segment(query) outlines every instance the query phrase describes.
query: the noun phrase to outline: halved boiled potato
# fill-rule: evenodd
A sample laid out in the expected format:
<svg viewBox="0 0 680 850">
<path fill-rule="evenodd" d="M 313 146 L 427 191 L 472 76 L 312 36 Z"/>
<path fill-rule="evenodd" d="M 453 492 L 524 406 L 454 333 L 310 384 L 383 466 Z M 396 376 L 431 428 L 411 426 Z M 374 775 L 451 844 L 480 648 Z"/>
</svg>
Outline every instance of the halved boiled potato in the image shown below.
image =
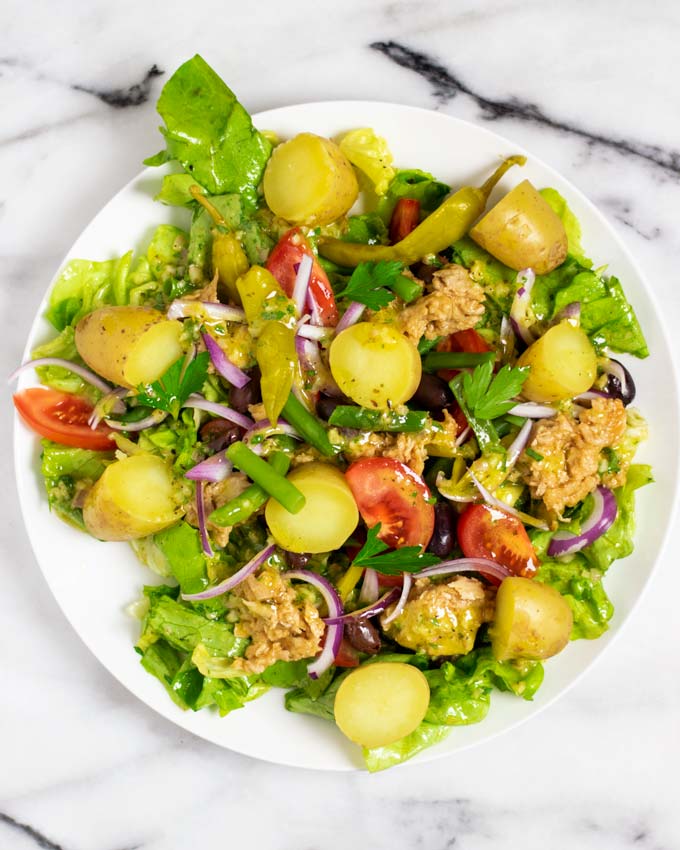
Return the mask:
<svg viewBox="0 0 680 850">
<path fill-rule="evenodd" d="M 560 218 L 529 181 L 525 179 L 513 189 L 484 216 L 470 231 L 471 238 L 498 260 L 516 271 L 531 267 L 537 274 L 544 274 L 554 269 L 565 260 L 568 248 L 566 231 Z"/>
<path fill-rule="evenodd" d="M 288 475 L 288 479 L 305 495 L 305 505 L 297 514 L 291 514 L 273 498 L 268 501 L 265 511 L 266 521 L 271 533 L 278 544 L 287 551 L 302 553 L 316 553 L 332 551 L 340 548 L 356 528 L 359 518 L 356 502 L 342 472 L 334 466 L 320 462 L 311 462 L 299 466 Z"/>
<path fill-rule="evenodd" d="M 79 354 L 90 368 L 109 381 L 130 388 L 153 382 L 165 372 L 183 353 L 180 341 L 182 331 L 181 322 L 166 319 L 160 311 L 148 307 L 110 306 L 96 310 L 81 319 L 75 330 L 75 343 Z"/>
<path fill-rule="evenodd" d="M 567 319 L 547 331 L 522 354 L 518 361 L 517 366 L 530 366 L 530 373 L 522 388 L 522 395 L 534 402 L 552 402 L 571 398 L 590 389 L 597 375 L 597 355 L 586 333 L 579 327 L 573 326 Z"/>
<path fill-rule="evenodd" d="M 494 621 L 489 631 L 494 657 L 500 661 L 519 658 L 537 660 L 545 659 L 557 654 L 566 646 L 570 639 L 573 623 L 572 611 L 567 601 L 553 587 L 531 579 L 516 577 L 510 577 L 503 580 L 497 593 Z"/>
<path fill-rule="evenodd" d="M 87 495 L 83 509 L 83 520 L 88 531 L 98 539 L 112 541 L 131 540 L 147 536 L 175 523 L 179 517 L 174 495 L 175 490 L 172 475 L 167 465 L 160 457 L 149 454 L 136 454 L 114 462 L 107 468 Z"/>
<path fill-rule="evenodd" d="M 292 223 L 314 226 L 328 224 L 346 213 L 356 201 L 358 194 L 358 183 L 352 167 L 338 146 L 330 140 L 311 133 L 302 133 L 275 148 L 265 170 L 263 185 L 265 198 L 268 206 L 275 214 Z"/>
<path fill-rule="evenodd" d="M 335 720 L 340 730 L 352 741 L 364 747 L 371 748 L 389 745 L 414 731 L 423 720 L 429 706 L 430 690 L 426 677 L 420 670 L 406 663 L 386 662 L 377 662 L 357 668 L 344 679 L 337 692 L 334 705 Z"/>
</svg>

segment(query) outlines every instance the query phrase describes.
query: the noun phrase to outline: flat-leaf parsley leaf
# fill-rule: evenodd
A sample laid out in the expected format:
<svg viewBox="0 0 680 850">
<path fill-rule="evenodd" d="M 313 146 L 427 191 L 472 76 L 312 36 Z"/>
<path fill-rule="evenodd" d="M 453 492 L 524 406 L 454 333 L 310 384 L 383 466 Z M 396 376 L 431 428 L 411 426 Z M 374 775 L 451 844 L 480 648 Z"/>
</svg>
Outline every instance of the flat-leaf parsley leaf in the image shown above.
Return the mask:
<svg viewBox="0 0 680 850">
<path fill-rule="evenodd" d="M 378 537 L 382 525 L 379 523 L 368 530 L 367 540 L 362 548 L 353 560 L 353 565 L 361 567 L 370 568 L 387 575 L 397 575 L 402 572 L 416 572 L 426 567 L 435 565 L 441 561 L 438 557 L 429 553 L 424 553 L 421 546 L 410 546 L 388 551 L 389 547 Z"/>
<path fill-rule="evenodd" d="M 181 357 L 171 365 L 161 377 L 149 385 L 140 385 L 137 397 L 138 403 L 169 412 L 176 417 L 181 407 L 191 394 L 200 391 L 207 377 L 208 366 L 210 359 L 208 352 L 202 352 L 185 367 L 185 356 Z"/>
<path fill-rule="evenodd" d="M 394 301 L 395 295 L 390 288 L 402 273 L 403 263 L 396 261 L 379 261 L 377 262 L 361 262 L 354 270 L 344 290 L 339 293 L 337 297 L 359 302 L 364 304 L 373 310 L 377 310 Z"/>
</svg>

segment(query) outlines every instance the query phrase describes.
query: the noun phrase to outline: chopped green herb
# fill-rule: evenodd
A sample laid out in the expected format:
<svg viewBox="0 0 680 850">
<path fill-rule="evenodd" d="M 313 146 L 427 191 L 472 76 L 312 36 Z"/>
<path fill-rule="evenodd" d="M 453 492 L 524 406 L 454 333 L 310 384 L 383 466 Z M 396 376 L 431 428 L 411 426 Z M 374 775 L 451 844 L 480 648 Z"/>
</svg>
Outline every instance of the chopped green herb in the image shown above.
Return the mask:
<svg viewBox="0 0 680 850">
<path fill-rule="evenodd" d="M 410 546 L 386 552 L 390 548 L 378 536 L 382 525 L 379 523 L 368 530 L 367 540 L 362 548 L 353 561 L 354 566 L 370 568 L 387 575 L 397 575 L 402 572 L 416 572 L 424 568 L 439 563 L 439 557 L 422 551 L 422 547 L 416 546 Z"/>
<path fill-rule="evenodd" d="M 472 374 L 468 373 L 463 375 L 462 390 L 467 406 L 476 419 L 491 420 L 508 413 L 515 403 L 514 398 L 520 391 L 529 373 L 528 367 L 512 368 L 508 365 L 501 368 L 497 374 L 493 377 L 493 364 L 487 361 L 476 367 Z"/>
<path fill-rule="evenodd" d="M 541 461 L 545 458 L 540 454 L 531 448 L 529 447 L 525 449 L 525 453 L 535 461 Z"/>
<path fill-rule="evenodd" d="M 396 294 L 390 290 L 402 273 L 403 263 L 396 261 L 379 261 L 377 262 L 361 262 L 354 270 L 344 290 L 339 293 L 337 297 L 359 302 L 364 304 L 374 311 L 386 306 L 394 300 Z"/>
<path fill-rule="evenodd" d="M 137 399 L 139 404 L 166 411 L 176 417 L 181 407 L 191 394 L 200 391 L 206 381 L 208 366 L 210 358 L 208 352 L 202 352 L 185 367 L 185 360 L 183 356 L 173 363 L 161 377 L 150 385 L 139 385 Z"/>
</svg>

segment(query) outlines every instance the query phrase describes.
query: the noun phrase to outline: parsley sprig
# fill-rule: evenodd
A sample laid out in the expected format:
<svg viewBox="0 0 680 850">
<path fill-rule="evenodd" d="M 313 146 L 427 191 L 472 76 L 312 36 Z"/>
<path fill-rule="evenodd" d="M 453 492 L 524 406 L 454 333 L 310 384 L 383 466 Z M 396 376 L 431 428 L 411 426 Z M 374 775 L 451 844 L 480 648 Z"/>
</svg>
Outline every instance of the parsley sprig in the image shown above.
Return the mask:
<svg viewBox="0 0 680 850">
<path fill-rule="evenodd" d="M 180 409 L 191 394 L 200 391 L 207 377 L 208 366 L 210 359 L 208 352 L 202 352 L 185 367 L 185 356 L 181 357 L 170 366 L 163 375 L 151 384 L 141 385 L 138 389 L 137 401 L 141 405 L 145 405 L 168 412 L 177 417 Z"/>
<path fill-rule="evenodd" d="M 403 572 L 416 572 L 424 568 L 439 563 L 440 559 L 435 555 L 423 552 L 421 546 L 410 546 L 388 551 L 389 546 L 377 537 L 380 532 L 381 524 L 379 523 L 368 530 L 367 541 L 352 562 L 354 566 L 370 568 L 387 575 L 397 575 Z"/>
<path fill-rule="evenodd" d="M 384 260 L 375 262 L 361 262 L 354 270 L 344 290 L 338 293 L 337 297 L 365 304 L 369 309 L 376 310 L 386 306 L 394 300 L 395 294 L 391 289 L 397 279 L 401 276 L 404 266 L 401 262 Z"/>
<path fill-rule="evenodd" d="M 482 452 L 500 441 L 492 420 L 504 415 L 516 404 L 514 397 L 520 392 L 529 372 L 528 367 L 517 367 L 503 366 L 494 377 L 492 362 L 485 362 L 476 367 L 472 373 L 460 373 L 450 383 L 451 389 L 474 433 Z"/>
</svg>

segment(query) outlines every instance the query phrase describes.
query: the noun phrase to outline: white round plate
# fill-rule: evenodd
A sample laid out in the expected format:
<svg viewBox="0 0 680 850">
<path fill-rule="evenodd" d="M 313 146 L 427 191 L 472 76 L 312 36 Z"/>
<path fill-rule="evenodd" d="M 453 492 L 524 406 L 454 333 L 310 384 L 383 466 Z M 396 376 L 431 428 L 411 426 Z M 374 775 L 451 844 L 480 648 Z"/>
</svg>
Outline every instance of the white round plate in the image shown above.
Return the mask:
<svg viewBox="0 0 680 850">
<path fill-rule="evenodd" d="M 317 718 L 285 712 L 282 691 L 275 690 L 223 719 L 211 711 L 183 712 L 174 705 L 158 681 L 143 670 L 133 649 L 139 626 L 124 610 L 128 604 L 139 597 L 142 585 L 158 581 L 153 574 L 140 565 L 126 543 L 100 543 L 62 523 L 49 512 L 39 471 L 39 440 L 18 420 L 15 429 L 15 459 L 21 507 L 35 554 L 53 594 L 78 634 L 106 668 L 142 701 L 168 719 L 203 738 L 240 753 L 281 764 L 327 770 L 351 770 L 362 766 L 360 754 L 331 724 Z M 533 703 L 494 691 L 490 713 L 481 724 L 453 729 L 447 740 L 416 757 L 419 762 L 435 759 L 487 739 L 530 718 L 567 689 L 611 643 L 637 602 L 660 554 L 672 514 L 678 477 L 677 398 L 675 372 L 666 336 L 649 287 L 619 237 L 592 204 L 564 178 L 529 154 L 526 167 L 509 171 L 491 201 L 526 177 L 539 187 L 552 186 L 565 196 L 582 224 L 586 254 L 620 278 L 644 330 L 652 355 L 646 360 L 629 363 L 638 387 L 637 405 L 649 420 L 652 439 L 639 451 L 639 460 L 652 463 L 657 483 L 638 492 L 638 532 L 635 554 L 612 567 L 604 582 L 616 609 L 609 631 L 597 641 L 577 641 L 545 665 L 545 680 Z M 453 186 L 480 183 L 503 156 L 524 151 L 502 137 L 471 124 L 435 112 L 391 104 L 363 102 L 330 102 L 285 107 L 255 115 L 256 126 L 274 131 L 284 138 L 306 130 L 330 137 L 356 127 L 369 126 L 388 140 L 398 167 L 426 169 Z M 189 213 L 152 202 L 164 170 L 147 169 L 121 190 L 96 216 L 65 257 L 104 260 L 145 246 L 154 227 L 165 221 L 189 228 Z M 46 306 L 43 300 L 30 333 L 24 356 L 54 333 L 42 317 Z M 20 387 L 36 382 L 32 373 L 23 374 Z"/>
</svg>

